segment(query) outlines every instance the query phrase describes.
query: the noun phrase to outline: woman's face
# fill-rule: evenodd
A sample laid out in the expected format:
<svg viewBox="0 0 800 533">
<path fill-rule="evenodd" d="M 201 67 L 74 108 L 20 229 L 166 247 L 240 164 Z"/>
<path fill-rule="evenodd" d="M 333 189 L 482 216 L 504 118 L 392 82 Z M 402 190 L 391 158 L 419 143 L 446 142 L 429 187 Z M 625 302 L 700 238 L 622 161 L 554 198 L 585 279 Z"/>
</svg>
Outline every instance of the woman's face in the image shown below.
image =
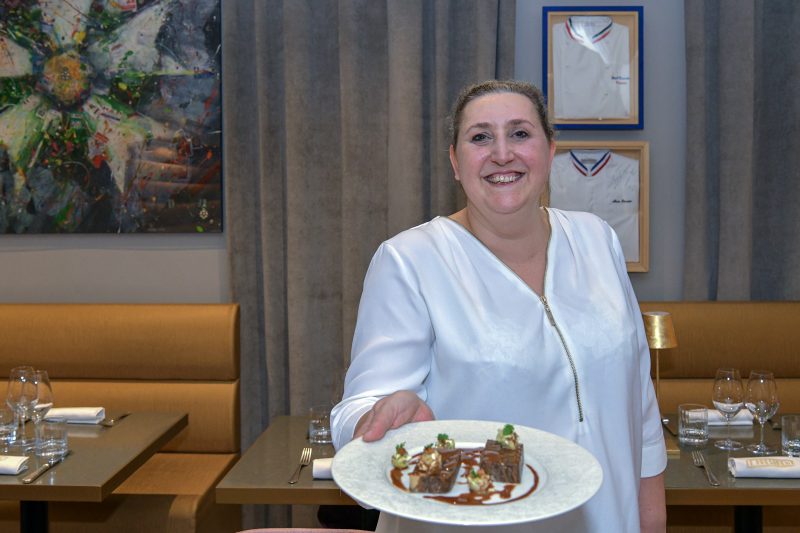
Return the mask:
<svg viewBox="0 0 800 533">
<path fill-rule="evenodd" d="M 556 145 L 548 141 L 533 103 L 526 96 L 515 93 L 492 93 L 477 98 L 466 105 L 463 111 L 456 147 L 450 146 L 450 157 L 456 178 L 462 185 L 471 207 L 478 210 L 485 216 L 497 214 L 512 214 L 527 208 L 538 208 L 539 199 L 546 186 Z"/>
</svg>

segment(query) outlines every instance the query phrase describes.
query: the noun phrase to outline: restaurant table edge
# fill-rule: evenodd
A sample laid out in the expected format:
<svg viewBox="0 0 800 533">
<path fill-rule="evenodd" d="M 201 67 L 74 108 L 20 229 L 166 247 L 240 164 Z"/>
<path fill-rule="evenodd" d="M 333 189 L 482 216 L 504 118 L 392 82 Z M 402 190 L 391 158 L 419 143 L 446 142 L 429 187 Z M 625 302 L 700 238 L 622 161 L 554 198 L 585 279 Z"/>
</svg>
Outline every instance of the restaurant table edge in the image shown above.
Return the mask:
<svg viewBox="0 0 800 533">
<path fill-rule="evenodd" d="M 135 412 L 112 428 L 103 428 L 99 426 L 85 427 L 73 426 L 71 431 L 118 431 L 120 436 L 124 438 L 126 429 L 131 428 L 137 420 L 149 419 L 156 422 L 147 431 L 153 440 L 130 460 L 97 486 L 78 486 L 74 483 L 62 486 L 52 484 L 62 470 L 70 467 L 70 456 L 46 472 L 31 484 L 22 484 L 20 479 L 39 465 L 39 459 L 31 456 L 29 470 L 14 476 L 0 476 L 0 500 L 15 501 L 70 502 L 101 502 L 107 497 L 125 480 L 154 454 L 188 425 L 188 414 L 182 413 Z M 82 450 L 71 436 L 69 445 L 74 454 L 81 453 L 91 453 L 91 448 Z"/>
</svg>

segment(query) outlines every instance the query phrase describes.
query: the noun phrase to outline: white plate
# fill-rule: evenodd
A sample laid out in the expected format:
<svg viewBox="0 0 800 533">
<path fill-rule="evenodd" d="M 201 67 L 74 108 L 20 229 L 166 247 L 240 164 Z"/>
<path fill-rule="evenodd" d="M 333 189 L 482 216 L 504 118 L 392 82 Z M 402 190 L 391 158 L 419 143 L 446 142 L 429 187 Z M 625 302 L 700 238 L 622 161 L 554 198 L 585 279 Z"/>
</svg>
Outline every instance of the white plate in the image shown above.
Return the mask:
<svg viewBox="0 0 800 533">
<path fill-rule="evenodd" d="M 504 525 L 541 520 L 562 514 L 578 507 L 594 495 L 602 483 L 602 470 L 598 462 L 587 450 L 568 440 L 544 431 L 517 425 L 515 429 L 524 447 L 526 463 L 535 469 L 539 477 L 538 486 L 529 496 L 504 503 L 485 505 L 453 505 L 432 499 L 423 494 L 405 492 L 394 486 L 390 478 L 392 455 L 397 444 L 405 441 L 407 450 L 412 452 L 435 440 L 438 433 L 446 433 L 460 446 L 466 447 L 492 439 L 503 424 L 498 422 L 455 420 L 444 420 L 409 424 L 390 432 L 378 442 L 365 443 L 360 438 L 352 441 L 336 453 L 332 466 L 332 475 L 338 486 L 348 495 L 364 505 L 402 517 L 436 523 L 459 525 Z M 529 487 L 533 477 L 526 468 L 526 475 L 513 494 L 521 494 Z M 463 487 L 455 492 L 464 492 Z"/>
</svg>

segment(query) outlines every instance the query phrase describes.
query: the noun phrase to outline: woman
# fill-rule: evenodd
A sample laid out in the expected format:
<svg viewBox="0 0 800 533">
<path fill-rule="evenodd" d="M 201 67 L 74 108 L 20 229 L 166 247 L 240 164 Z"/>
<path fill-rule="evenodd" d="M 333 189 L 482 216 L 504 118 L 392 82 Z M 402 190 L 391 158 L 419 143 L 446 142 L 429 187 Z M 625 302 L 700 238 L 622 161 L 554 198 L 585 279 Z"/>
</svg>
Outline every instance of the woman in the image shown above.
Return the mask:
<svg viewBox="0 0 800 533">
<path fill-rule="evenodd" d="M 664 531 L 666 518 L 662 472 L 666 465 L 666 452 L 650 375 L 649 354 L 637 301 L 629 282 L 620 245 L 611 227 L 591 214 L 539 208 L 555 150 L 552 127 L 548 121 L 541 93 L 530 84 L 511 81 L 490 81 L 464 89 L 454 107 L 450 156 L 456 180 L 460 182 L 468 199 L 465 209 L 406 231 L 383 243 L 373 258 L 365 280 L 343 400 L 333 411 L 334 439 L 337 448 L 359 435 L 366 441 L 379 440 L 387 430 L 409 422 L 434 419 L 486 419 L 530 426 L 563 436 L 587 448 L 602 464 L 604 479 L 599 492 L 579 509 L 549 520 L 509 527 L 501 531 Z M 401 519 L 382 514 L 377 531 L 448 531 L 446 527 Z"/>
</svg>

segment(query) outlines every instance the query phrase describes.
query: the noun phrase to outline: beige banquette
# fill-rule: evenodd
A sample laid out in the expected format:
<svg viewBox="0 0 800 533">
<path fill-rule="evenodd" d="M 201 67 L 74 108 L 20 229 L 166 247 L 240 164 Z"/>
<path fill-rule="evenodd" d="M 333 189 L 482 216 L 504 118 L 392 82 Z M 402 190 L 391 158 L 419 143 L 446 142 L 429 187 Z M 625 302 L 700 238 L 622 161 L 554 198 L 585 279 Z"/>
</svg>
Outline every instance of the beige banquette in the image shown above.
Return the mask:
<svg viewBox="0 0 800 533">
<path fill-rule="evenodd" d="M 661 391 L 659 401 L 662 412 L 676 412 L 678 403 L 692 402 L 710 404 L 713 380 L 717 369 L 721 367 L 737 367 L 745 380 L 751 369 L 765 369 L 774 372 L 778 385 L 782 412 L 800 413 L 800 302 L 683 302 L 643 302 L 639 304 L 643 311 L 661 310 L 671 312 L 678 344 L 677 348 L 660 351 Z"/>
<path fill-rule="evenodd" d="M 50 504 L 51 532 L 94 532 L 157 531 L 174 532 L 237 531 L 241 524 L 241 509 L 237 506 L 215 504 L 214 487 L 238 457 L 240 436 L 239 403 L 239 308 L 233 304 L 0 304 L 0 375 L 6 376 L 11 367 L 26 364 L 48 370 L 52 379 L 56 406 L 103 406 L 108 411 L 160 411 L 188 413 L 188 427 L 134 473 L 103 503 L 54 503 Z M 4 531 L 19 531 L 17 503 L 3 501 L 0 528 Z"/>
<path fill-rule="evenodd" d="M 745 382 L 750 370 L 759 369 L 771 370 L 775 374 L 781 405 L 778 413 L 800 413 L 800 302 L 696 302 L 683 301 L 679 302 L 640 302 L 641 311 L 666 311 L 671 313 L 677 339 L 677 348 L 660 351 L 660 392 L 659 401 L 662 413 L 675 413 L 679 403 L 698 403 L 711 406 L 712 386 L 717 367 L 738 367 Z M 709 508 L 693 506 L 669 509 L 670 533 L 685 532 L 732 532 L 733 509 L 721 507 Z M 800 493 L 797 507 L 764 507 L 764 533 L 800 532 Z"/>
</svg>

